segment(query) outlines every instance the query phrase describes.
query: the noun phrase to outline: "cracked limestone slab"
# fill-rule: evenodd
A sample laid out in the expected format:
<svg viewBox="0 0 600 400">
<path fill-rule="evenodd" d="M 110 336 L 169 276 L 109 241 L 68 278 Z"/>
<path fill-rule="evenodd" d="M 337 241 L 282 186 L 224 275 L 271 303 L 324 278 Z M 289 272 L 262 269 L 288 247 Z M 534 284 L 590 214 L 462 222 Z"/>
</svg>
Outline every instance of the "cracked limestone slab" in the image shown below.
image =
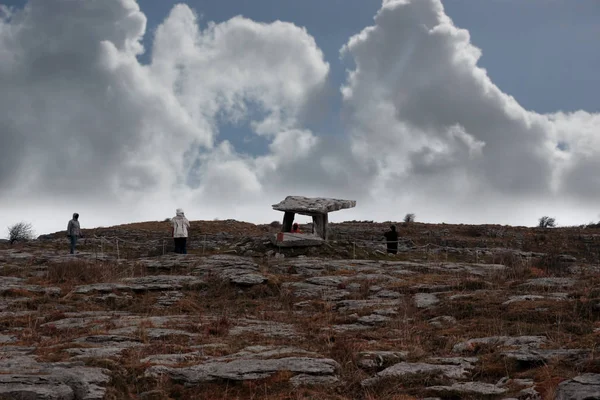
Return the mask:
<svg viewBox="0 0 600 400">
<path fill-rule="evenodd" d="M 371 369 L 384 367 L 388 365 L 395 364 L 400 362 L 405 361 L 409 353 L 406 351 L 366 351 L 358 353 L 357 358 L 357 365 L 362 368 L 367 369 Z"/>
<path fill-rule="evenodd" d="M 439 303 L 440 300 L 437 297 L 434 293 L 416 293 L 413 298 L 416 306 L 418 308 L 430 308 L 434 306 Z"/>
<path fill-rule="evenodd" d="M 453 352 L 458 353 L 473 351 L 473 350 L 482 345 L 490 345 L 506 347 L 515 346 L 521 348 L 539 348 L 541 344 L 545 343 L 547 339 L 543 336 L 520 336 L 516 337 L 502 336 L 491 336 L 493 337 L 476 338 L 461 342 L 453 346 Z"/>
<path fill-rule="evenodd" d="M 161 366 L 150 367 L 144 375 L 152 377 L 167 376 L 186 385 L 196 385 L 206 382 L 222 379 L 240 381 L 262 379 L 267 378 L 280 371 L 288 371 L 294 374 L 306 374 L 314 376 L 334 376 L 339 367 L 338 363 L 332 359 L 301 357 L 286 357 L 273 359 L 239 359 L 228 362 L 208 362 L 185 368 L 173 368 Z"/>
<path fill-rule="evenodd" d="M 313 284 L 305 282 L 287 282 L 282 285 L 282 289 L 286 289 L 292 291 L 296 296 L 306 298 L 317 298 L 330 301 L 338 301 L 350 295 L 349 291 L 338 289 L 334 287 Z"/>
<path fill-rule="evenodd" d="M 235 321 L 236 325 L 229 329 L 229 335 L 236 336 L 252 333 L 258 334 L 267 337 L 278 337 L 293 338 L 300 337 L 293 325 L 279 322 L 248 319 L 240 319 Z"/>
<path fill-rule="evenodd" d="M 449 379 L 464 379 L 468 372 L 468 370 L 459 365 L 441 365 L 425 363 L 415 363 L 401 362 L 385 369 L 376 374 L 375 376 L 362 381 L 361 385 L 366 387 L 371 386 L 386 378 L 407 378 L 420 375 L 433 374 L 438 374 Z"/>
<path fill-rule="evenodd" d="M 586 373 L 569 380 L 560 383 L 556 391 L 555 400 L 595 400 L 600 399 L 600 374 Z"/>
<path fill-rule="evenodd" d="M 465 395 L 490 396 L 497 396 L 506 393 L 509 389 L 498 387 L 492 384 L 481 382 L 458 382 L 460 383 L 455 383 L 450 386 L 435 386 L 427 387 L 426 390 L 429 391 L 444 395 L 450 395 L 454 394 Z"/>
</svg>

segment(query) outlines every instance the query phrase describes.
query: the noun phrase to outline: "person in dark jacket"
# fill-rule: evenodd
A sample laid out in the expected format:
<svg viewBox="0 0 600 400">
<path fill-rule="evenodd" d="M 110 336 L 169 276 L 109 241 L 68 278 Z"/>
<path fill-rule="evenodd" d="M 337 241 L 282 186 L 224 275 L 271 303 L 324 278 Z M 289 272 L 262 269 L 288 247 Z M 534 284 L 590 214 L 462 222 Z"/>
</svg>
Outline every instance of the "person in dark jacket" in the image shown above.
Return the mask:
<svg viewBox="0 0 600 400">
<path fill-rule="evenodd" d="M 70 239 L 70 254 L 74 254 L 78 238 L 82 237 L 79 220 L 78 222 L 79 214 L 74 212 L 72 220 L 69 221 L 67 229 L 67 235 Z"/>
<path fill-rule="evenodd" d="M 396 230 L 396 226 L 395 225 L 391 225 L 390 227 L 390 231 L 384 233 L 384 236 L 386 240 L 387 246 L 387 253 L 392 254 L 397 254 L 398 250 L 398 234 Z"/>
</svg>

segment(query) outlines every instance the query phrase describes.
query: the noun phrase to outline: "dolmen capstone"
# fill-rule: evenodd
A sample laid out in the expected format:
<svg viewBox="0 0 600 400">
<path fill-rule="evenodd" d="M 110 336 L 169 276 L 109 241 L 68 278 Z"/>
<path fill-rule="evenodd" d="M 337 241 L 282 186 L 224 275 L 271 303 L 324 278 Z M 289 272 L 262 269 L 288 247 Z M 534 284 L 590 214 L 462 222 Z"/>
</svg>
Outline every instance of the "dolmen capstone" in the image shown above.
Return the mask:
<svg viewBox="0 0 600 400">
<path fill-rule="evenodd" d="M 316 246 L 321 245 L 327 240 L 328 226 L 328 213 L 339 210 L 352 208 L 356 206 L 356 201 L 352 200 L 347 200 L 327 198 L 311 198 L 300 196 L 287 196 L 284 200 L 279 203 L 272 206 L 274 210 L 283 211 L 284 215 L 281 232 L 273 236 L 272 240 L 275 245 L 282 247 L 309 246 Z M 292 225 L 296 214 L 311 216 L 313 221 L 312 228 L 312 232 L 300 233 L 292 233 Z"/>
</svg>

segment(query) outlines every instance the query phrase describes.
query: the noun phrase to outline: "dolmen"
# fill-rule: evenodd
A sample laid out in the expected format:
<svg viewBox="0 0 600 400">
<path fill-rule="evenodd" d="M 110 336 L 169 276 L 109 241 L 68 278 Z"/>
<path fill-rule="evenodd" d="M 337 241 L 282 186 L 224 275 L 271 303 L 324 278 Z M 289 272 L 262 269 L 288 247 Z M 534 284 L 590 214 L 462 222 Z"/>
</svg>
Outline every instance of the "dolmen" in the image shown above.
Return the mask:
<svg viewBox="0 0 600 400">
<path fill-rule="evenodd" d="M 272 206 L 274 210 L 282 211 L 284 214 L 281 232 L 272 237 L 272 242 L 276 245 L 282 247 L 311 246 L 316 246 L 321 245 L 327 240 L 328 228 L 328 213 L 339 210 L 352 208 L 356 206 L 356 201 L 352 200 L 347 200 L 327 198 L 311 198 L 300 196 L 287 196 L 284 200 L 279 203 Z M 300 233 L 292 233 L 292 225 L 296 214 L 311 216 L 313 221 L 312 228 L 312 232 Z"/>
</svg>

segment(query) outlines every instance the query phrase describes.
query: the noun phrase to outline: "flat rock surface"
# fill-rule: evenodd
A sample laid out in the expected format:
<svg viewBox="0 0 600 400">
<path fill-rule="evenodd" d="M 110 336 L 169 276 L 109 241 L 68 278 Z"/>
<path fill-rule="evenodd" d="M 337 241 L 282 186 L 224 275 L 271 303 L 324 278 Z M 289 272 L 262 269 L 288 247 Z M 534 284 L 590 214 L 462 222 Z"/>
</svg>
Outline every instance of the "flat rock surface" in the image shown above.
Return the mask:
<svg viewBox="0 0 600 400">
<path fill-rule="evenodd" d="M 76 256 L 69 256 L 64 232 L 45 236 L 39 240 L 12 246 L 0 242 L 0 398 L 67 399 L 129 398 L 132 394 L 146 400 L 174 398 L 310 398 L 329 400 L 344 398 L 536 399 L 554 392 L 559 399 L 595 398 L 598 390 L 597 365 L 593 350 L 600 327 L 600 233 L 572 228 L 541 230 L 518 227 L 396 223 L 401 237 L 402 254 L 387 255 L 381 237 L 390 223 L 352 222 L 329 224 L 328 241 L 314 248 L 277 248 L 269 238 L 280 230 L 280 225 L 255 225 L 228 220 L 192 222 L 187 256 L 171 254 L 168 222 L 141 223 L 90 231 Z M 117 257 L 114 237 L 122 238 Z"/>
<path fill-rule="evenodd" d="M 576 377 L 570 380 L 565 381 L 559 384 L 556 393 L 555 400 L 591 400 L 600 399 L 600 374 L 587 373 Z"/>
</svg>

